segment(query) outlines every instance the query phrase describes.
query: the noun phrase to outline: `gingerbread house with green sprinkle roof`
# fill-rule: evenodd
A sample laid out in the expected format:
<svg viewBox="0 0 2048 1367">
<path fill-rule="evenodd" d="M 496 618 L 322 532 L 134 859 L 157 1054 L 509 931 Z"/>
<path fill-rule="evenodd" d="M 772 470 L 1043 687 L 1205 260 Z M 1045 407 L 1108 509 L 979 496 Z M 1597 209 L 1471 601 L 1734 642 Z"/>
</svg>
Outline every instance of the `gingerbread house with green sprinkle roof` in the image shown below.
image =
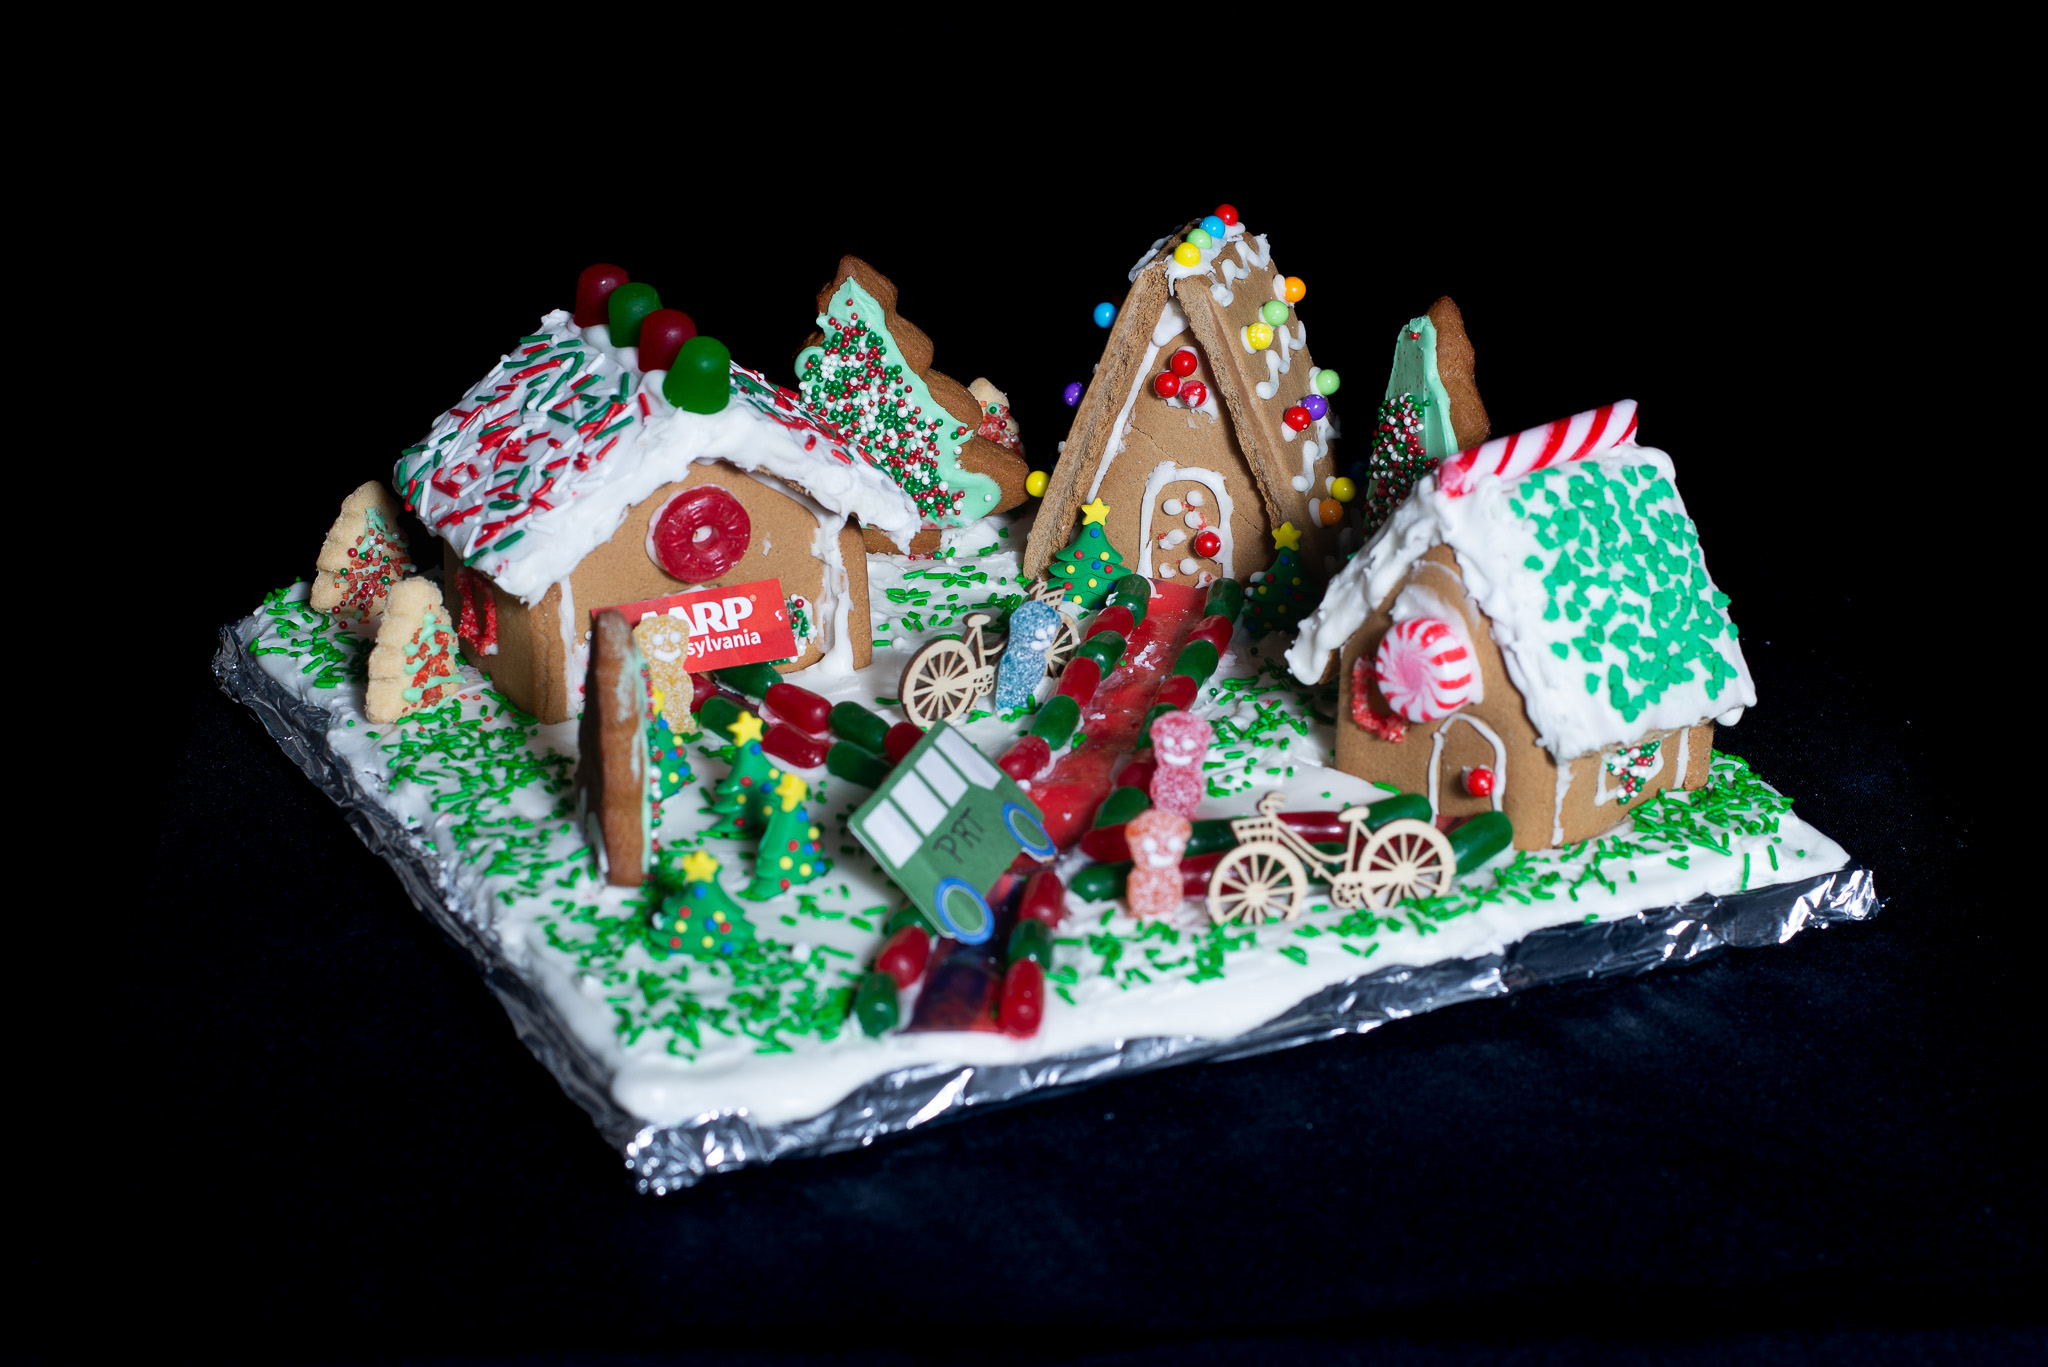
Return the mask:
<svg viewBox="0 0 2048 1367">
<path fill-rule="evenodd" d="M 1499 810 L 1511 818 L 1517 848 L 1570 846 L 1613 827 L 1661 789 L 1695 789 L 1707 782 L 1715 724 L 1733 725 L 1756 696 L 1725 596 L 1710 579 L 1667 454 L 1635 443 L 1634 403 L 1623 402 L 1458 452 L 1420 480 L 1368 545 L 1346 566 L 1297 635 L 1286 661 L 1297 678 L 1309 684 L 1335 674 L 1340 684 L 1336 765 L 1350 774 L 1426 795 L 1441 822 Z"/>
</svg>

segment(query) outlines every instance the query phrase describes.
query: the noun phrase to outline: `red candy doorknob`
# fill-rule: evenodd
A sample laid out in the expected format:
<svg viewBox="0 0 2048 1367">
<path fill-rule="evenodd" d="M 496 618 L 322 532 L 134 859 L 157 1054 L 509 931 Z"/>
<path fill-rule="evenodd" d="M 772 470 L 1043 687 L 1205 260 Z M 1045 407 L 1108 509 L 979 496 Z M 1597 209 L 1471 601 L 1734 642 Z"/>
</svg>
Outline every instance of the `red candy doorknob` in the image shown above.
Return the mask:
<svg viewBox="0 0 2048 1367">
<path fill-rule="evenodd" d="M 1470 795 L 1477 797 L 1490 797 L 1494 791 L 1496 780 L 1493 771 L 1486 767 L 1473 767 L 1464 771 L 1464 785 Z"/>
<path fill-rule="evenodd" d="M 628 273 L 621 267 L 608 263 L 598 263 L 588 267 L 579 275 L 573 321 L 578 327 L 588 327 L 609 322 L 608 299 L 614 289 L 629 282 Z"/>
<path fill-rule="evenodd" d="M 1197 555 L 1213 560 L 1219 555 L 1222 547 L 1221 537 L 1215 529 L 1203 529 L 1193 540 L 1193 549 Z"/>
<path fill-rule="evenodd" d="M 667 572 L 683 582 L 700 583 L 722 576 L 737 563 L 749 545 L 752 524 L 743 506 L 726 490 L 712 484 L 684 490 L 659 511 L 649 531 L 649 549 L 653 559 Z"/>
</svg>

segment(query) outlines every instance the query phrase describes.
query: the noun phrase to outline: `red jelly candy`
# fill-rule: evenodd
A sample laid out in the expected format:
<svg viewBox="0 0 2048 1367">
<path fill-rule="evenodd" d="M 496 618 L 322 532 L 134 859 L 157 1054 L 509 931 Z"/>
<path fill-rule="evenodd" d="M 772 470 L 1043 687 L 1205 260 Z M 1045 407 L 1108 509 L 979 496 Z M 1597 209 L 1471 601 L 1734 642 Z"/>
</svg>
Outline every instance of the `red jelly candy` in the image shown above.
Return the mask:
<svg viewBox="0 0 2048 1367">
<path fill-rule="evenodd" d="M 906 989 L 922 975 L 930 952 L 931 938 L 921 925 L 906 925 L 888 939 L 876 961 L 876 968 L 889 974 L 900 989 Z"/>
<path fill-rule="evenodd" d="M 1222 545 L 1220 534 L 1214 528 L 1207 528 L 1198 533 L 1193 540 L 1193 549 L 1197 555 L 1214 560 L 1221 551 Z"/>
<path fill-rule="evenodd" d="M 884 748 L 886 756 L 892 763 L 901 761 L 923 738 L 925 732 L 913 723 L 906 721 L 893 725 L 885 735 Z"/>
<path fill-rule="evenodd" d="M 746 551 L 751 537 L 751 522 L 744 508 L 730 493 L 716 485 L 700 485 L 677 494 L 657 514 L 650 538 L 657 562 L 672 576 L 685 582 L 697 583 L 717 578 L 731 569 Z"/>
<path fill-rule="evenodd" d="M 824 736 L 828 733 L 831 702 L 808 690 L 786 681 L 769 686 L 763 701 L 776 717 L 811 735 Z"/>
<path fill-rule="evenodd" d="M 1132 760 L 1118 774 L 1115 786 L 1135 788 L 1148 791 L 1156 762 L 1149 760 Z"/>
<path fill-rule="evenodd" d="M 778 722 L 769 728 L 761 742 L 763 751 L 793 768 L 811 769 L 824 765 L 830 749 L 830 743 L 808 737 L 786 723 Z"/>
<path fill-rule="evenodd" d="M 621 267 L 607 263 L 597 263 L 586 268 L 579 275 L 573 319 L 576 326 L 585 327 L 609 323 L 608 300 L 611 292 L 619 286 L 629 282 L 629 274 Z"/>
<path fill-rule="evenodd" d="M 1137 625 L 1129 607 L 1118 604 L 1106 608 L 1097 614 L 1084 633 L 1084 641 L 1104 631 L 1115 631 L 1127 641 Z"/>
<path fill-rule="evenodd" d="M 1079 704 L 1085 704 L 1091 699 L 1100 683 L 1101 675 L 1100 667 L 1094 659 L 1084 656 L 1077 656 L 1070 661 L 1062 674 L 1057 694 L 1071 697 Z"/>
<path fill-rule="evenodd" d="M 1153 385 L 1156 393 L 1163 398 L 1171 398 L 1178 394 L 1180 387 L 1180 378 L 1172 372 L 1163 372 L 1156 376 Z"/>
<path fill-rule="evenodd" d="M 1176 674 L 1169 677 L 1161 687 L 1155 699 L 1155 704 L 1167 704 L 1178 709 L 1185 709 L 1191 706 L 1199 689 L 1197 681 L 1189 675 Z"/>
<path fill-rule="evenodd" d="M 1206 401 L 1207 395 L 1205 385 L 1199 381 L 1189 380 L 1183 384 L 1180 396 L 1185 404 L 1191 408 L 1201 408 Z"/>
<path fill-rule="evenodd" d="M 1198 366 L 1198 358 L 1191 348 L 1182 347 L 1173 354 L 1170 363 L 1170 368 L 1175 375 L 1184 379 L 1194 373 Z"/>
<path fill-rule="evenodd" d="M 1010 965 L 1002 984 L 998 1020 L 1002 1032 L 1015 1038 L 1029 1038 L 1036 1034 L 1043 1018 L 1045 993 L 1043 968 L 1032 959 L 1020 959 Z"/>
<path fill-rule="evenodd" d="M 1056 929 L 1065 912 L 1065 887 L 1059 876 L 1049 868 L 1034 874 L 1026 884 L 1018 911 L 1019 918 L 1038 921 L 1050 928 Z"/>
<path fill-rule="evenodd" d="M 1051 764 L 1050 746 L 1043 738 L 1035 735 L 1026 735 L 1013 744 L 998 761 L 998 767 L 1015 780 L 1020 782 L 1033 779 Z"/>
<path fill-rule="evenodd" d="M 689 316 L 677 309 L 661 308 L 650 313 L 642 320 L 638 343 L 639 364 L 642 371 L 669 370 L 683 345 L 697 335 L 697 329 Z"/>
<path fill-rule="evenodd" d="M 1215 646 L 1219 656 L 1228 649 L 1234 632 L 1234 623 L 1230 618 L 1219 615 L 1212 615 L 1199 621 L 1190 634 L 1189 640 L 1199 639 L 1206 640 Z"/>
<path fill-rule="evenodd" d="M 700 710 L 704 703 L 712 697 L 717 696 L 720 690 L 709 675 L 701 673 L 691 673 L 693 696 L 690 710 L 694 713 Z"/>
<path fill-rule="evenodd" d="M 1283 422 L 1294 431 L 1299 432 L 1305 429 L 1313 420 L 1305 407 L 1297 405 L 1287 408 L 1283 414 Z"/>
<path fill-rule="evenodd" d="M 1109 826 L 1090 828 L 1081 838 L 1078 848 L 1089 858 L 1101 863 L 1113 863 L 1130 858 L 1124 822 Z"/>
</svg>

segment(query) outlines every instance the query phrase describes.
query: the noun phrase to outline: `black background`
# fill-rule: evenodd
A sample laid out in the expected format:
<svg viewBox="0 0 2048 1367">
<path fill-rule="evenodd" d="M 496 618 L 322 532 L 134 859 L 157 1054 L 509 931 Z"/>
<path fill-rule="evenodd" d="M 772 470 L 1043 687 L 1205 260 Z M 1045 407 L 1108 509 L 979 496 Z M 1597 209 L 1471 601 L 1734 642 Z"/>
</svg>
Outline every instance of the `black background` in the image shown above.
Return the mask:
<svg viewBox="0 0 2048 1367">
<path fill-rule="evenodd" d="M 796 129 L 735 119 L 707 164 L 702 144 L 590 122 L 566 157 L 507 122 L 368 132 L 351 111 L 305 112 L 259 152 L 162 135 L 129 211 L 153 225 L 98 259 L 202 350 L 169 374 L 151 421 L 194 475 L 173 520 L 184 561 L 158 611 L 147 761 L 93 811 L 150 814 L 138 863 L 32 969 L 58 1027 L 22 1106 L 37 1155 L 17 1172 L 30 1330 L 58 1357 L 123 1328 L 166 1355 L 289 1357 L 482 1354 L 548 1360 L 717 1348 L 762 1361 L 814 1351 L 1116 1360 L 1979 1359 L 2041 1345 L 2041 1139 L 2020 1119 L 2041 1068 L 2022 998 L 2029 957 L 1995 935 L 1968 755 L 1916 651 L 1938 631 L 1926 547 L 1909 534 L 1933 464 L 1918 408 L 1955 261 L 1853 126 L 1821 118 L 1802 134 L 1690 133 L 1507 135 L 1434 175 L 1423 152 L 1368 156 L 1350 121 L 1234 141 L 1183 128 L 1104 142 L 967 107 L 926 188 L 795 150 Z M 309 567 L 339 497 L 374 476 L 596 260 L 619 261 L 748 363 L 782 381 L 839 254 L 852 250 L 891 276 L 946 373 L 1007 388 L 1037 469 L 1065 433 L 1061 386 L 1086 377 L 1104 338 L 1088 316 L 1152 239 L 1227 199 L 1305 282 L 1311 350 L 1347 379 L 1335 402 L 1356 459 L 1398 324 L 1447 291 L 1463 306 L 1496 433 L 1632 395 L 1646 442 L 1671 451 L 1716 580 L 1732 597 L 1761 704 L 1721 739 L 1877 873 L 1879 918 L 1678 971 L 1455 1008 L 1275 1057 L 1161 1073 L 938 1126 L 864 1152 L 737 1173 L 665 1200 L 638 1196 L 589 1123 L 523 1048 L 477 976 L 206 668 L 218 627 Z M 107 435 L 102 458 L 140 480 L 161 469 L 163 446 Z"/>
</svg>

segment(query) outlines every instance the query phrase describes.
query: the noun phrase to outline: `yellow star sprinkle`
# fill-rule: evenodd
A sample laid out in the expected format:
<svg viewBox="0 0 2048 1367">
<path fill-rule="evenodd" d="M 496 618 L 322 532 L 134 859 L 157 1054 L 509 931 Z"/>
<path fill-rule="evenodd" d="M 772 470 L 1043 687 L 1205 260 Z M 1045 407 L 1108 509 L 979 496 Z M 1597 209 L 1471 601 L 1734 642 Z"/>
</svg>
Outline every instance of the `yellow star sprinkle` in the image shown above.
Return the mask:
<svg viewBox="0 0 2048 1367">
<path fill-rule="evenodd" d="M 1082 506 L 1081 510 L 1084 517 L 1084 525 L 1105 523 L 1110 507 L 1097 498 L 1090 503 Z"/>
<path fill-rule="evenodd" d="M 792 772 L 783 776 L 775 791 L 781 800 L 782 808 L 785 812 L 794 810 L 807 794 L 807 783 Z"/>
<path fill-rule="evenodd" d="M 760 740 L 763 728 L 760 719 L 750 712 L 742 711 L 737 719 L 727 727 L 736 745 L 744 745 Z"/>
<path fill-rule="evenodd" d="M 709 882 L 719 870 L 719 863 L 714 857 L 703 851 L 694 851 L 683 858 L 682 865 L 686 878 L 693 882 Z"/>
<path fill-rule="evenodd" d="M 1298 549 L 1301 535 L 1300 531 L 1292 526 L 1291 522 L 1283 522 L 1280 527 L 1271 532 L 1276 549 Z"/>
</svg>

